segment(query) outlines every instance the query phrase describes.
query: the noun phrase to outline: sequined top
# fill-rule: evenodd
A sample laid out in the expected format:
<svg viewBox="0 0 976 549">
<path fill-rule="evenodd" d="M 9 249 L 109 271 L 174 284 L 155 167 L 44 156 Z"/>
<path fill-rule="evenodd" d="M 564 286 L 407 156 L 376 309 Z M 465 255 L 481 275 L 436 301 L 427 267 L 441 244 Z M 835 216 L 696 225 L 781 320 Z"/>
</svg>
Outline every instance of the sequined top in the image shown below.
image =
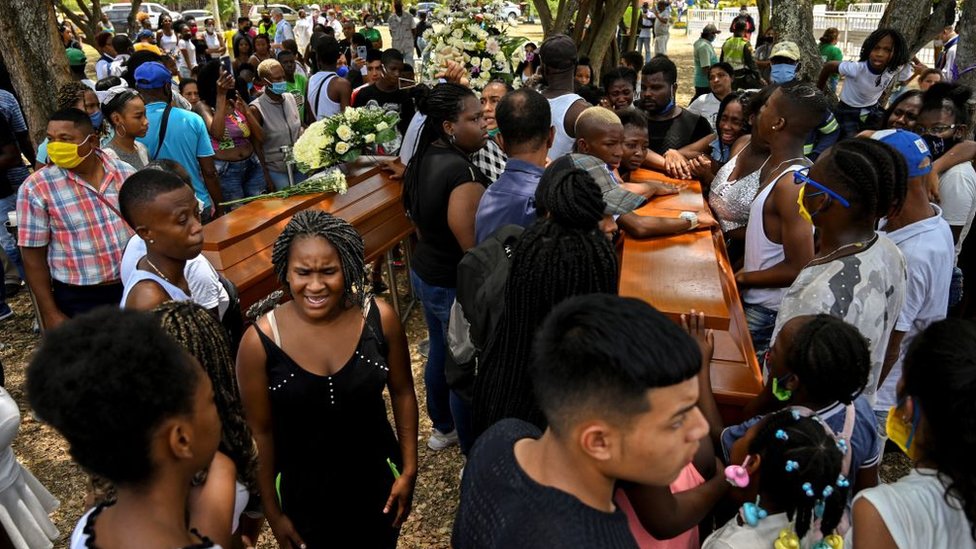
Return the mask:
<svg viewBox="0 0 976 549">
<path fill-rule="evenodd" d="M 768 159 L 755 171 L 736 180 L 728 180 L 735 168 L 739 154 L 737 153 L 720 169 L 714 178 L 708 198 L 708 202 L 718 221 L 723 232 L 731 231 L 746 226 L 748 222 L 751 203 L 756 196 L 760 185 L 760 173 Z"/>
</svg>

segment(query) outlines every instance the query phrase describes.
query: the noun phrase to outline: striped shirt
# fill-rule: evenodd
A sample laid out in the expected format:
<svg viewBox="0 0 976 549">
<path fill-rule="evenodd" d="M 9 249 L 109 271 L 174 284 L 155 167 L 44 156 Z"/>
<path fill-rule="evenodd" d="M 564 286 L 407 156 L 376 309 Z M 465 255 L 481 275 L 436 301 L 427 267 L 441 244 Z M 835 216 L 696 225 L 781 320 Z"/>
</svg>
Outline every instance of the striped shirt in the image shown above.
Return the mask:
<svg viewBox="0 0 976 549">
<path fill-rule="evenodd" d="M 18 230 L 18 242 L 21 247 L 48 247 L 48 262 L 52 278 L 63 283 L 75 285 L 94 285 L 120 280 L 119 267 L 125 246 L 132 232 L 118 213 L 118 192 L 126 178 L 134 173 L 133 167 L 96 148 L 95 153 L 103 164 L 105 175 L 98 190 L 69 170 L 50 165 L 32 174 L 19 189 L 17 202 Z"/>
</svg>

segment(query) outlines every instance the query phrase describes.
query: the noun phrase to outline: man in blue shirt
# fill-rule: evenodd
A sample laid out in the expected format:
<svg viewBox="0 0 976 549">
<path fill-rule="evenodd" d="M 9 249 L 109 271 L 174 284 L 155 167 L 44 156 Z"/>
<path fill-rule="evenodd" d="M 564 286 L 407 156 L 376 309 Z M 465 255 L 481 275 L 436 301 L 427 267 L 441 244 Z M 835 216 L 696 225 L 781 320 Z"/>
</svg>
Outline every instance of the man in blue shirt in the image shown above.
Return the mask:
<svg viewBox="0 0 976 549">
<path fill-rule="evenodd" d="M 283 49 L 283 42 L 287 40 L 294 40 L 295 38 L 291 25 L 284 19 L 282 10 L 279 8 L 275 8 L 271 10 L 271 15 L 275 23 L 275 30 L 273 38 L 274 38 L 272 46 L 275 50 L 279 50 Z"/>
<path fill-rule="evenodd" d="M 496 108 L 496 118 L 500 133 L 498 137 L 499 143 L 508 157 L 504 171 L 482 196 L 476 215 L 476 241 L 481 243 L 500 227 L 511 224 L 527 227 L 536 219 L 535 193 L 544 170 L 547 153 L 553 142 L 553 133 L 549 103 L 542 95 L 527 87 L 507 94 L 501 99 Z"/>
<path fill-rule="evenodd" d="M 136 87 L 146 102 L 146 116 L 149 122 L 149 130 L 146 135 L 136 139 L 147 147 L 150 159 L 171 159 L 182 165 L 190 173 L 196 198 L 203 204 L 202 220 L 206 222 L 222 213 L 219 204 L 222 197 L 214 161 L 214 152 L 209 134 L 202 118 L 195 113 L 176 107 L 167 109 L 172 100 L 171 80 L 172 76 L 169 70 L 159 62 L 149 62 L 138 66 L 134 75 Z M 160 144 L 164 115 L 167 115 L 166 130 Z"/>
</svg>

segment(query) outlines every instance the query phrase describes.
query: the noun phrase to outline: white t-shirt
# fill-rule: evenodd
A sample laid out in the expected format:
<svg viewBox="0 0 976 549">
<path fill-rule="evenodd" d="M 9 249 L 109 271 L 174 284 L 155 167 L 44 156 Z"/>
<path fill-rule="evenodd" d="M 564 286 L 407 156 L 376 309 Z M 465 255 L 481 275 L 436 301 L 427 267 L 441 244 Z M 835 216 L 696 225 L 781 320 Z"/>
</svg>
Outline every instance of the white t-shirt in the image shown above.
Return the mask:
<svg viewBox="0 0 976 549">
<path fill-rule="evenodd" d="M 951 227 L 963 227 L 955 248 L 957 256 L 971 227 L 976 209 L 976 171 L 968 161 L 952 167 L 940 176 L 940 190 L 942 209 L 942 214 Z"/>
<path fill-rule="evenodd" d="M 717 126 L 717 118 L 718 112 L 721 102 L 713 93 L 709 93 L 696 98 L 687 108 L 687 110 L 703 117 L 711 124 L 713 131 Z"/>
<path fill-rule="evenodd" d="M 934 205 L 935 215 L 886 234 L 902 252 L 907 265 L 907 280 L 904 303 L 894 329 L 905 334 L 899 349 L 899 355 L 884 383 L 878 390 L 874 409 L 886 411 L 896 404 L 896 388 L 902 372 L 902 364 L 908 347 L 913 339 L 930 324 L 945 318 L 949 296 L 949 290 L 955 258 L 955 252 L 949 225 L 942 217 L 942 211 Z"/>
<path fill-rule="evenodd" d="M 723 526 L 711 534 L 703 543 L 702 549 L 750 549 L 772 547 L 782 529 L 790 527 L 791 523 L 785 512 L 771 515 L 761 521 L 754 527 L 747 525 L 738 525 L 738 517 L 733 517 Z M 802 541 L 801 547 L 811 547 L 813 534 L 812 529 Z"/>
<path fill-rule="evenodd" d="M 414 115 L 409 124 L 406 133 L 403 137 L 401 147 L 399 153 L 400 162 L 405 166 L 409 163 L 415 151 L 416 145 L 418 139 L 424 123 L 427 117 L 418 111 Z"/>
<path fill-rule="evenodd" d="M 176 57 L 178 68 L 187 70 L 191 69 L 197 65 L 195 46 L 188 40 L 179 39 L 178 46 L 179 51 Z M 189 65 L 187 65 L 186 57 L 189 57 Z M 184 51 L 187 54 L 184 56 Z"/>
<path fill-rule="evenodd" d="M 641 26 L 639 34 L 639 38 L 651 38 L 651 27 L 654 23 L 655 19 L 652 14 L 650 10 L 643 10 L 641 17 Z"/>
<path fill-rule="evenodd" d="M 906 81 L 912 76 L 912 67 L 908 64 L 898 70 L 893 71 L 887 70 L 880 74 L 875 74 L 870 71 L 867 61 L 844 61 L 839 64 L 838 73 L 845 78 L 840 95 L 840 100 L 849 106 L 860 108 L 873 106 L 878 103 L 880 97 L 891 81 L 897 76 L 899 81 Z"/>
<path fill-rule="evenodd" d="M 840 319 L 857 328 L 868 341 L 871 355 L 871 372 L 863 393 L 870 404 L 874 405 L 878 381 L 891 332 L 902 308 L 906 286 L 906 265 L 902 253 L 887 236 L 879 235 L 872 245 L 855 254 L 839 257 L 826 263 L 805 266 L 783 297 L 772 336 L 773 342 L 784 324 L 794 317 L 824 313 Z"/>
<path fill-rule="evenodd" d="M 655 17 L 654 22 L 654 35 L 659 37 L 669 34 L 669 25 L 671 13 L 670 7 L 668 7 L 662 12 L 658 12 L 667 22 L 661 20 Z"/>
<path fill-rule="evenodd" d="M 883 484 L 863 490 L 856 495 L 855 500 L 865 498 L 875 507 L 899 549 L 975 549 L 976 545 L 971 534 L 971 525 L 960 505 L 947 503 L 945 497 L 946 490 L 932 469 L 918 469 L 892 484 Z M 844 547 L 852 547 L 853 529 L 848 532 L 848 539 Z"/>
<path fill-rule="evenodd" d="M 185 263 L 184 274 L 190 288 L 192 301 L 207 309 L 218 308 L 218 316 L 222 318 L 230 303 L 230 298 L 219 279 L 215 270 L 206 257 L 201 254 Z M 133 235 L 127 244 L 120 265 L 120 275 L 123 282 L 127 279 L 136 268 L 137 263 L 146 253 L 146 243 L 137 235 Z"/>
</svg>

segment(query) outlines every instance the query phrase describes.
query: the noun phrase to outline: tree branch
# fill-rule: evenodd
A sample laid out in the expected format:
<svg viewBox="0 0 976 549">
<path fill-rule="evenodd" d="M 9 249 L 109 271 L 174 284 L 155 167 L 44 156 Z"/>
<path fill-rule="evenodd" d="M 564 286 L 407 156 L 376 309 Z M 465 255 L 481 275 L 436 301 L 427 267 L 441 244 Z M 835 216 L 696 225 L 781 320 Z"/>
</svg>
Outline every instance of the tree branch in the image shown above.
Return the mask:
<svg viewBox="0 0 976 549">
<path fill-rule="evenodd" d="M 548 4 L 547 0 L 533 0 L 533 4 L 540 17 L 540 21 L 543 28 L 543 32 L 544 36 L 548 36 L 552 28 L 553 24 L 552 14 Z"/>
</svg>

